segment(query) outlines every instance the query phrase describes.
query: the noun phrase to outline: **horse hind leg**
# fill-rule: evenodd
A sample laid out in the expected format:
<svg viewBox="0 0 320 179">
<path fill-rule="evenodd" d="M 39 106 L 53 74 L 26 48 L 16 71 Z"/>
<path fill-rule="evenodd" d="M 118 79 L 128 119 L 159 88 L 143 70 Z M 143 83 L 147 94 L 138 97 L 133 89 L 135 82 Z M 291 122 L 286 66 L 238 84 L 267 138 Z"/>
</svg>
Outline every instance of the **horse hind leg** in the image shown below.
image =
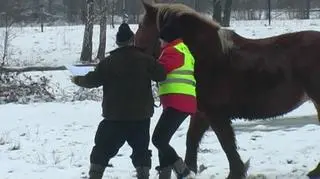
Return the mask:
<svg viewBox="0 0 320 179">
<path fill-rule="evenodd" d="M 185 162 L 189 168 L 191 170 L 196 173 L 198 172 L 197 167 L 197 155 L 199 144 L 205 132 L 209 127 L 209 123 L 208 121 L 202 113 L 198 112 L 193 116 L 192 116 L 189 124 L 189 128 L 187 133 L 186 146 Z"/>
<path fill-rule="evenodd" d="M 249 168 L 250 163 L 249 159 L 245 164 L 242 160 L 237 150 L 235 133 L 231 125 L 231 120 L 227 118 L 210 118 L 211 120 L 211 126 L 213 130 L 214 130 L 221 145 L 228 159 L 229 163 L 229 167 L 230 171 L 229 175 L 227 179 L 242 179 L 246 177 L 248 168 Z"/>
<path fill-rule="evenodd" d="M 306 92 L 309 97 L 313 103 L 317 111 L 318 122 L 319 121 L 320 123 L 320 80 L 319 82 L 320 74 L 320 68 L 319 70 L 312 73 L 312 72 L 310 73 L 308 78 L 304 78 L 307 79 L 304 81 L 305 87 Z"/>
<path fill-rule="evenodd" d="M 317 115 L 319 123 L 320 123 L 320 80 L 319 82 L 320 74 L 320 70 L 317 71 L 313 73 L 310 73 L 310 76 L 308 80 L 306 80 L 306 87 L 305 85 L 307 95 L 310 97 L 317 111 Z M 308 173 L 308 176 L 311 178 L 319 178 L 320 176 L 320 161 L 318 165 L 314 170 L 313 170 Z"/>
<path fill-rule="evenodd" d="M 318 165 L 318 166 L 313 170 L 308 173 L 307 176 L 311 179 L 313 179 L 320 178 L 320 161 Z M 317 113 L 319 124 L 320 122 L 320 103 L 315 101 L 315 100 L 312 99 L 312 101 L 317 111 Z"/>
</svg>

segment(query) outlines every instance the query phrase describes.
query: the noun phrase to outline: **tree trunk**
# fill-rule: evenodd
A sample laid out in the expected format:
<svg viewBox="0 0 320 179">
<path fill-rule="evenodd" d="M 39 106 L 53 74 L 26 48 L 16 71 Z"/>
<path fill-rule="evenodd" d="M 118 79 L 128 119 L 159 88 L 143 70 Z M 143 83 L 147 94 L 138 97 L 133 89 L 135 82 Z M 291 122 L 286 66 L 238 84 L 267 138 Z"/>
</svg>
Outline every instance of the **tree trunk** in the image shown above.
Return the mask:
<svg viewBox="0 0 320 179">
<path fill-rule="evenodd" d="M 194 9 L 197 11 L 199 11 L 199 0 L 194 0 Z"/>
<path fill-rule="evenodd" d="M 94 14 L 94 4 L 93 0 L 87 0 L 87 9 L 88 7 L 87 14 L 87 19 L 85 24 L 85 28 L 83 40 L 82 50 L 80 60 L 82 62 L 91 62 L 92 60 L 92 40 L 93 32 Z"/>
<path fill-rule="evenodd" d="M 213 0 L 213 19 L 220 23 L 221 23 L 222 18 L 221 15 L 222 11 L 221 0 Z"/>
<path fill-rule="evenodd" d="M 34 13 L 35 12 L 38 16 L 38 14 L 40 10 L 40 0 L 33 0 Z"/>
<path fill-rule="evenodd" d="M 112 0 L 111 9 L 111 25 L 113 29 L 115 26 L 114 20 L 115 14 L 115 0 Z"/>
<path fill-rule="evenodd" d="M 268 17 L 269 25 L 271 25 L 271 0 L 268 0 Z"/>
<path fill-rule="evenodd" d="M 70 23 L 74 22 L 74 16 L 73 18 L 74 13 L 73 10 L 74 12 L 73 4 L 72 0 L 66 0 L 66 6 L 67 14 L 67 18 L 68 22 L 72 22 Z"/>
<path fill-rule="evenodd" d="M 8 43 L 9 39 L 8 41 L 9 35 L 9 30 L 7 26 L 5 29 L 4 45 L 3 48 L 3 53 L 1 66 L 6 64 L 8 51 L 8 45 L 9 45 Z"/>
<path fill-rule="evenodd" d="M 52 4 L 53 6 L 53 0 L 48 0 L 48 10 L 49 14 L 52 14 L 53 13 L 53 9 Z"/>
<path fill-rule="evenodd" d="M 83 24 L 87 23 L 86 22 L 86 16 L 87 12 L 86 1 L 85 0 L 81 0 L 80 9 L 80 15 L 81 17 L 80 18 Z"/>
<path fill-rule="evenodd" d="M 228 27 L 230 26 L 231 8 L 232 6 L 232 0 L 226 0 L 225 4 L 224 13 L 222 24 L 223 26 Z"/>
<path fill-rule="evenodd" d="M 2 60 L 1 65 L 2 66 L 6 64 L 7 60 L 9 41 L 9 30 L 11 26 L 11 24 L 9 22 L 9 18 L 7 13 L 3 14 L 5 15 L 5 32 L 4 37 L 3 52 Z"/>
<path fill-rule="evenodd" d="M 67 0 L 67 9 L 66 7 L 67 11 L 67 18 L 68 22 L 72 22 L 72 14 L 71 1 L 69 0 Z"/>
<path fill-rule="evenodd" d="M 305 19 L 309 19 L 310 17 L 310 5 L 311 1 L 310 3 L 311 0 L 306 0 L 306 6 L 305 15 Z"/>
<path fill-rule="evenodd" d="M 100 9 L 101 14 L 100 21 L 100 30 L 99 43 L 99 47 L 97 57 L 97 59 L 101 60 L 105 58 L 106 40 L 106 23 L 107 19 L 106 6 L 106 0 L 99 0 Z"/>
</svg>

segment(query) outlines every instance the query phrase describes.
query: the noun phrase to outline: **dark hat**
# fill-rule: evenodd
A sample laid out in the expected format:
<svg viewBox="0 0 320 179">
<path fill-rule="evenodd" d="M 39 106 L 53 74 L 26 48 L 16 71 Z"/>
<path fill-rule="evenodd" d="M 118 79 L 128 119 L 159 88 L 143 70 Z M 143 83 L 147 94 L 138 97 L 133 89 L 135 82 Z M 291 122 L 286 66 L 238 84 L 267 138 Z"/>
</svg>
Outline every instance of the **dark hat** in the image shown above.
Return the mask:
<svg viewBox="0 0 320 179">
<path fill-rule="evenodd" d="M 132 31 L 127 23 L 123 23 L 119 26 L 118 31 L 116 35 L 116 44 L 120 46 L 123 46 L 128 44 L 133 41 L 134 37 L 134 35 L 133 31 Z"/>
<path fill-rule="evenodd" d="M 160 38 L 165 41 L 168 42 L 174 41 L 175 40 L 179 38 L 181 38 L 181 37 L 178 27 L 170 23 L 170 24 L 165 25 L 164 27 L 160 29 Z"/>
</svg>

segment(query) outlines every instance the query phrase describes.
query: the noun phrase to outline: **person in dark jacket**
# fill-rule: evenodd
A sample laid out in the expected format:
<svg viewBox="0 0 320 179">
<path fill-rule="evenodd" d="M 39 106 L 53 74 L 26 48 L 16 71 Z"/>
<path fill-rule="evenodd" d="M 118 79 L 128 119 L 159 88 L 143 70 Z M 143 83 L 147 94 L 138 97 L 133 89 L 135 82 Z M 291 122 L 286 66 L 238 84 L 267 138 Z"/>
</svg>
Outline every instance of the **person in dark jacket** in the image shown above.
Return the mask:
<svg viewBox="0 0 320 179">
<path fill-rule="evenodd" d="M 105 169 L 108 164 L 110 159 L 116 155 L 126 141 L 131 146 L 132 150 L 131 160 L 136 170 L 138 179 L 145 179 L 149 178 L 149 171 L 151 167 L 151 150 L 148 149 L 150 140 L 149 130 L 150 126 L 150 119 L 153 115 L 154 111 L 154 100 L 152 95 L 151 80 L 158 82 L 165 80 L 166 76 L 163 66 L 157 62 L 154 58 L 145 54 L 137 48 L 133 46 L 134 35 L 127 23 L 122 23 L 116 36 L 116 43 L 120 47 L 111 52 L 109 56 L 99 62 L 94 71 L 90 72 L 84 76 L 75 76 L 72 80 L 76 85 L 87 88 L 91 88 L 103 86 L 103 100 L 102 105 L 104 118 L 99 125 L 95 137 L 95 145 L 92 150 L 90 157 L 91 164 L 89 174 L 89 179 L 101 179 Z"/>
</svg>

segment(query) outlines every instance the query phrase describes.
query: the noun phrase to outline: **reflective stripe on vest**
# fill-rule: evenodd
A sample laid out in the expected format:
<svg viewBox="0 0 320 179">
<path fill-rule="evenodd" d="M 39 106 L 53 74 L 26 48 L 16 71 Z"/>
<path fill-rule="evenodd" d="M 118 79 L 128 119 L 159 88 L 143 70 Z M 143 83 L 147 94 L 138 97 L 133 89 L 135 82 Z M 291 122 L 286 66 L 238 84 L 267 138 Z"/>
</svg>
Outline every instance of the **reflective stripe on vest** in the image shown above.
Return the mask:
<svg viewBox="0 0 320 179">
<path fill-rule="evenodd" d="M 165 81 L 159 83 L 159 95 L 172 94 L 184 94 L 194 96 L 196 96 L 195 88 L 196 86 L 196 81 L 194 77 L 194 64 L 195 62 L 193 57 L 187 46 L 183 43 L 182 42 L 174 46 L 175 49 L 184 55 L 184 62 L 183 66 L 180 67 L 167 74 L 167 77 Z"/>
</svg>

